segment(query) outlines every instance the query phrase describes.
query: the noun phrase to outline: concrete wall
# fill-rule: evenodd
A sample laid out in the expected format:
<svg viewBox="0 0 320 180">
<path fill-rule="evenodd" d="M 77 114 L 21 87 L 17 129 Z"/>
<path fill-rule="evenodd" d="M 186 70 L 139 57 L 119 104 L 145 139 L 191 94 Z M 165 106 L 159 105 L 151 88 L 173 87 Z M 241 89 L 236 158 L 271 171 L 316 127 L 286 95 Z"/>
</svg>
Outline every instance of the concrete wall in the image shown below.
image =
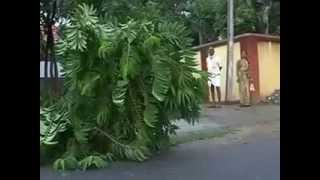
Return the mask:
<svg viewBox="0 0 320 180">
<path fill-rule="evenodd" d="M 197 51 L 196 52 L 195 59 L 196 61 L 198 66 L 197 67 L 200 71 L 201 69 L 201 54 L 199 50 Z"/>
<path fill-rule="evenodd" d="M 258 48 L 259 73 L 260 90 L 260 94 L 261 98 L 263 98 L 271 94 L 274 90 L 279 89 L 280 89 L 280 43 L 276 42 L 272 42 L 271 41 L 267 42 L 258 42 L 257 46 Z"/>
</svg>

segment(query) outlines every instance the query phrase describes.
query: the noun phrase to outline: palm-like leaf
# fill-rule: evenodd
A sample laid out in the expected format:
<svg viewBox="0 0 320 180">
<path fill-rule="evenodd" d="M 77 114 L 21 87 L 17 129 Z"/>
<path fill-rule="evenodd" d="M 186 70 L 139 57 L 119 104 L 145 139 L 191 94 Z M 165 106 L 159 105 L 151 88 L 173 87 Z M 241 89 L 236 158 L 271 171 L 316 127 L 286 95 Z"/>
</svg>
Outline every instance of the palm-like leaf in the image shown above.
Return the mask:
<svg viewBox="0 0 320 180">
<path fill-rule="evenodd" d="M 66 91 L 64 97 L 57 106 L 61 111 L 53 109 L 51 113 L 60 114 L 64 111 L 68 116 L 63 115 L 61 119 L 68 124 L 63 142 L 72 141 L 71 145 L 66 145 L 66 154 L 71 154 L 76 158 L 62 158 L 56 161 L 55 166 L 59 169 L 68 169 L 68 162 L 80 161 L 79 166 L 83 169 L 94 167 L 100 168 L 106 166 L 107 158 L 101 154 L 111 154 L 116 159 L 126 159 L 142 161 L 148 158 L 156 150 L 163 149 L 169 145 L 169 134 L 174 133 L 177 128 L 171 120 L 182 118 L 191 123 L 195 122 L 199 114 L 199 107 L 202 97 L 202 90 L 206 81 L 206 77 L 201 71 L 197 70 L 193 51 L 189 50 L 190 40 L 187 36 L 188 32 L 182 24 L 160 21 L 130 20 L 126 23 L 120 24 L 115 21 L 105 23 L 103 18 L 97 18 L 94 8 L 82 4 L 75 12 L 72 18 L 71 26 L 66 29 L 65 35 L 58 48 L 59 53 L 63 58 L 62 64 L 64 69 L 64 74 Z M 63 141 L 54 133 L 47 136 L 47 142 Z M 48 124 L 41 122 L 41 135 L 48 131 Z M 61 132 L 62 127 L 58 127 L 56 132 Z M 98 155 L 91 152 L 100 152 Z M 45 117 L 41 111 L 41 116 Z"/>
<path fill-rule="evenodd" d="M 128 86 L 128 81 L 121 80 L 117 82 L 116 87 L 112 93 L 112 95 L 113 103 L 117 105 L 123 105 L 125 100 Z"/>
<path fill-rule="evenodd" d="M 106 167 L 107 163 L 105 159 L 107 158 L 101 155 L 91 155 L 87 157 L 86 157 L 79 162 L 79 166 L 84 170 L 88 169 L 89 168 L 95 167 L 96 168 L 101 168 Z"/>
<path fill-rule="evenodd" d="M 73 156 L 68 156 L 64 158 L 60 158 L 55 161 L 53 167 L 54 169 L 64 171 L 70 169 L 76 169 L 78 167 L 78 163 L 77 159 Z"/>
<path fill-rule="evenodd" d="M 166 63 L 164 60 L 159 57 L 159 58 L 156 57 L 152 67 L 154 74 L 154 80 L 152 86 L 152 93 L 155 98 L 160 101 L 163 101 L 166 96 L 168 90 L 170 85 L 171 79 L 170 67 Z"/>
<path fill-rule="evenodd" d="M 65 113 L 59 113 L 55 111 L 55 107 L 52 107 L 48 108 L 40 108 L 40 144 L 49 145 L 53 145 L 58 143 L 57 138 L 58 134 L 62 132 L 66 131 L 67 125 L 67 114 Z"/>
<path fill-rule="evenodd" d="M 154 123 L 157 122 L 158 116 L 157 118 L 158 111 L 156 106 L 152 104 L 149 103 L 146 107 L 144 113 L 144 122 L 145 122 L 147 126 L 154 128 L 155 127 Z"/>
</svg>

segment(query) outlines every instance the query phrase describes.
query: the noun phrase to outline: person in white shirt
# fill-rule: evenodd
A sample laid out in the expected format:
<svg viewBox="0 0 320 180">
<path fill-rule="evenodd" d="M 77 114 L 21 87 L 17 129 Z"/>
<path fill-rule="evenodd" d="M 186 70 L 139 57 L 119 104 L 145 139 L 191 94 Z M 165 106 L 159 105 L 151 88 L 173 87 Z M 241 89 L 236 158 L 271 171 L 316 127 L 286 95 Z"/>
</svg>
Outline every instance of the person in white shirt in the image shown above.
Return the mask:
<svg viewBox="0 0 320 180">
<path fill-rule="evenodd" d="M 213 47 L 210 47 L 208 51 L 209 53 L 209 54 L 207 58 L 207 64 L 209 76 L 208 86 L 209 85 L 213 102 L 213 106 L 210 107 L 220 107 L 221 99 L 221 91 L 220 86 L 221 82 L 221 70 L 222 68 L 221 63 L 221 59 L 217 56 L 215 55 L 215 51 Z M 218 100 L 218 104 L 216 104 L 215 99 L 215 89 L 216 89 Z"/>
</svg>

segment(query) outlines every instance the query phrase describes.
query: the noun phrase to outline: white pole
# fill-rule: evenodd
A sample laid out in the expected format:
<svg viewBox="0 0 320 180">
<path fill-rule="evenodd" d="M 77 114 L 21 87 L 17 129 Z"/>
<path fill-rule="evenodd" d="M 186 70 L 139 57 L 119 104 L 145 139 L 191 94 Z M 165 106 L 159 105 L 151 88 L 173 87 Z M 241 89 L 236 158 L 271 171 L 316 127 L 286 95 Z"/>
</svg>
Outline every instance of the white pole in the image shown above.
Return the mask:
<svg viewBox="0 0 320 180">
<path fill-rule="evenodd" d="M 232 99 L 233 81 L 234 68 L 233 55 L 233 49 L 234 31 L 234 0 L 228 0 L 228 40 L 227 63 L 227 67 L 226 86 L 226 94 L 225 101 L 231 101 Z"/>
</svg>

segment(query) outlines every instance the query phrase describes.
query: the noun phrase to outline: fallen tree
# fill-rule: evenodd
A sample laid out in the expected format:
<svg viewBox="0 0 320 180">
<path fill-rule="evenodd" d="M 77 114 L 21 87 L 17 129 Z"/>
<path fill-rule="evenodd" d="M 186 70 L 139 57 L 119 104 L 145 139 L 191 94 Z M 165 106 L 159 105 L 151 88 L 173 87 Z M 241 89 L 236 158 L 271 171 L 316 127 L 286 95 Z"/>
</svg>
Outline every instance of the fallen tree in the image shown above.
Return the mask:
<svg viewBox="0 0 320 180">
<path fill-rule="evenodd" d="M 40 142 L 42 147 L 56 149 L 54 167 L 60 170 L 80 168 L 85 169 L 93 167 L 102 168 L 112 161 L 124 159 L 130 160 L 143 161 L 156 152 L 169 146 L 169 134 L 175 133 L 176 127 L 173 122 L 179 119 L 183 119 L 190 123 L 194 123 L 199 115 L 208 74 L 197 69 L 197 65 L 194 58 L 195 54 L 190 48 L 191 44 L 186 28 L 182 25 L 161 20 L 129 20 L 125 25 L 98 17 L 93 7 L 85 5 L 80 5 L 73 14 L 70 25 L 64 32 L 57 51 L 62 58 L 61 64 L 64 70 L 64 94 L 58 102 L 48 107 L 40 107 Z"/>
</svg>

